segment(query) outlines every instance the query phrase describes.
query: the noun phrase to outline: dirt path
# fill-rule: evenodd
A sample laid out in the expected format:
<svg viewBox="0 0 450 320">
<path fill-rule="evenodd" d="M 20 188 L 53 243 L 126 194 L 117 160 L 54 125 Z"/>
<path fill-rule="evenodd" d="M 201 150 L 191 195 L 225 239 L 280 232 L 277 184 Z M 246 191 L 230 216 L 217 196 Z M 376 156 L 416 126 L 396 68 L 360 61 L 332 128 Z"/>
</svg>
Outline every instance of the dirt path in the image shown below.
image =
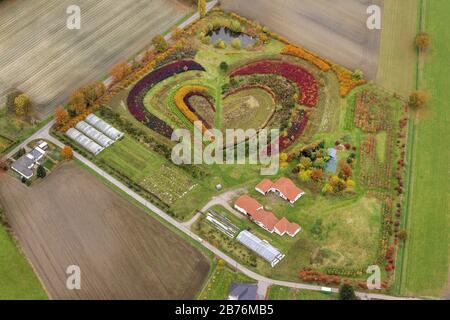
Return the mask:
<svg viewBox="0 0 450 320">
<path fill-rule="evenodd" d="M 25 187 L 20 181 L 4 174 L 0 178 L 0 201 L 4 206 L 8 219 L 24 250 L 52 298 L 57 299 L 192 299 L 203 283 L 209 268 L 206 258 L 177 235 L 136 207 L 106 187 L 88 172 L 73 164 L 65 164 L 40 183 L 30 188 Z M 66 289 L 66 268 L 70 265 L 81 266 L 81 291 L 70 291 Z"/>
<path fill-rule="evenodd" d="M 377 75 L 379 50 L 381 34 L 381 30 L 369 30 L 366 26 L 368 15 L 365 11 L 370 4 L 384 5 L 382 0 L 292 0 L 254 0 L 250 1 L 234 0 L 222 0 L 225 9 L 231 10 L 258 21 L 292 41 L 314 51 L 322 56 L 351 69 L 362 69 L 369 79 L 374 79 Z"/>
</svg>

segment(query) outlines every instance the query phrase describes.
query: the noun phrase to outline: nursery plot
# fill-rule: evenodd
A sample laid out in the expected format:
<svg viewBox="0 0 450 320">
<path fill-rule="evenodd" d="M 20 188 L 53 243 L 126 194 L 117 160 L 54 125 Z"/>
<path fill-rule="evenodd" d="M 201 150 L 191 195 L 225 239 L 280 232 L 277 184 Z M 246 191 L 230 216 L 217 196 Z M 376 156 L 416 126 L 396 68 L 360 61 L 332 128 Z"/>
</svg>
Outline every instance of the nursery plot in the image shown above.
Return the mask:
<svg viewBox="0 0 450 320">
<path fill-rule="evenodd" d="M 69 30 L 66 26 L 66 8 L 75 2 L 71 0 L 36 0 L 32 1 L 0 1 L 0 80 L 29 94 L 32 100 L 39 105 L 38 110 L 41 117 L 48 116 L 58 104 L 63 103 L 74 89 L 84 84 L 98 79 L 108 72 L 115 63 L 130 56 L 143 49 L 150 41 L 152 37 L 165 31 L 191 10 L 184 2 L 172 0 L 125 0 L 121 1 L 107 0 L 96 1 L 86 0 L 76 1 L 82 12 L 82 23 L 81 30 Z"/>
<path fill-rule="evenodd" d="M 167 204 L 171 204 L 176 201 L 187 192 L 195 188 L 195 183 L 180 169 L 169 163 L 131 138 L 126 137 L 121 141 L 117 142 L 99 155 L 98 158 L 107 162 L 110 166 L 127 175 L 130 179 L 156 195 Z"/>
<path fill-rule="evenodd" d="M 222 125 L 222 129 L 241 129 L 245 130 L 249 129 L 253 129 L 257 130 L 265 126 L 275 110 L 275 103 L 271 94 L 265 90 L 260 88 L 249 88 L 233 94 L 231 94 L 224 99 L 222 109 L 222 117 L 221 121 Z M 251 117 L 247 116 L 251 113 Z"/>
<path fill-rule="evenodd" d="M 181 238 L 144 212 L 108 188 L 88 172 L 73 164 L 65 164 L 46 178 L 44 182 L 28 188 L 19 181 L 7 175 L 1 176 L 0 191 L 0 200 L 4 207 L 12 228 L 24 250 L 52 298 L 57 299 L 193 299 L 200 288 L 208 272 L 208 263 L 205 257 Z M 66 267 L 75 264 L 81 267 L 82 289 L 69 291 L 66 287 Z"/>
</svg>

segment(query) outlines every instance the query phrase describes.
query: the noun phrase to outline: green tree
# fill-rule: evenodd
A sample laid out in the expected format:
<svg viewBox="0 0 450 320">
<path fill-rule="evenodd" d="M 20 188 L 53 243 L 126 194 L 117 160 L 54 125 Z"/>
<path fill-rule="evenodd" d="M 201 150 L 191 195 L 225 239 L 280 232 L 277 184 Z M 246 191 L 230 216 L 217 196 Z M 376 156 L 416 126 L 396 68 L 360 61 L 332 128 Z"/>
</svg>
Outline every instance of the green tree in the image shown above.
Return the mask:
<svg viewBox="0 0 450 320">
<path fill-rule="evenodd" d="M 227 72 L 229 67 L 227 63 L 224 61 L 222 61 L 219 66 L 221 71 L 225 73 L 226 72 Z"/>
<path fill-rule="evenodd" d="M 339 290 L 339 295 L 341 300 L 357 300 L 357 298 L 355 294 L 353 286 L 352 286 L 348 284 L 342 284 Z"/>
<path fill-rule="evenodd" d="M 45 178 L 46 174 L 46 172 L 45 168 L 41 165 L 39 165 L 37 169 L 37 177 L 42 179 Z"/>
</svg>

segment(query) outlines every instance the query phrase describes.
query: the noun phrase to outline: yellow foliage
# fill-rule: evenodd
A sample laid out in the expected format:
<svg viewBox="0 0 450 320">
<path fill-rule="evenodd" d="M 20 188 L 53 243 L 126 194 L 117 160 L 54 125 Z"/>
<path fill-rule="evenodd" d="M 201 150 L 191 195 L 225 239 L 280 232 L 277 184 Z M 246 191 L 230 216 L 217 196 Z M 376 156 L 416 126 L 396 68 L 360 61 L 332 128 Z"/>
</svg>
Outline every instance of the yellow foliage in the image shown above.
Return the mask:
<svg viewBox="0 0 450 320">
<path fill-rule="evenodd" d="M 348 95 L 352 89 L 358 86 L 366 83 L 366 81 L 364 80 L 358 80 L 353 78 L 353 74 L 351 72 L 344 68 L 340 66 L 336 65 L 332 65 L 332 68 L 338 78 L 340 85 L 340 93 L 341 97 L 344 97 Z"/>
<path fill-rule="evenodd" d="M 325 72 L 329 70 L 330 66 L 328 62 L 317 56 L 311 52 L 303 48 L 292 45 L 287 45 L 282 51 L 281 53 L 285 55 L 289 55 L 301 58 L 312 63 L 316 66 L 321 70 Z"/>
<path fill-rule="evenodd" d="M 200 120 L 195 113 L 193 113 L 185 103 L 184 100 L 187 95 L 191 93 L 201 93 L 203 94 L 208 92 L 208 88 L 203 86 L 196 86 L 192 85 L 192 86 L 188 85 L 183 87 L 177 91 L 174 97 L 175 103 L 177 107 L 189 121 L 193 123 Z M 208 130 L 203 123 L 200 129 L 202 133 L 206 132 Z"/>
</svg>

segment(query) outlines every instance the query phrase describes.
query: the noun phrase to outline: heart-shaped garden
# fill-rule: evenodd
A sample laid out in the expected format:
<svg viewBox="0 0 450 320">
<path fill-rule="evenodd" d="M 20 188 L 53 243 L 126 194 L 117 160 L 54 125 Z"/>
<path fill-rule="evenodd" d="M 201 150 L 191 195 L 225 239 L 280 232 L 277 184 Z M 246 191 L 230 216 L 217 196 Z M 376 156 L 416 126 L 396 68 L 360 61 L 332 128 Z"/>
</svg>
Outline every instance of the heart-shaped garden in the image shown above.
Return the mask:
<svg viewBox="0 0 450 320">
<path fill-rule="evenodd" d="M 215 82 L 207 77 L 209 72 L 198 62 L 191 60 L 180 60 L 164 65 L 145 76 L 133 87 L 128 97 L 128 108 L 135 118 L 145 124 L 151 129 L 170 139 L 175 128 L 193 128 L 194 123 L 202 122 L 199 128 L 203 133 L 214 128 L 222 130 L 231 129 L 253 129 L 258 130 L 268 127 L 281 127 L 284 123 L 284 132 L 280 137 L 280 149 L 288 148 L 303 132 L 308 120 L 308 114 L 305 110 L 296 108 L 296 104 L 311 108 L 317 104 L 318 92 L 316 80 L 312 74 L 300 66 L 285 61 L 273 59 L 257 61 L 233 69 L 222 76 L 222 86 L 217 86 Z"/>
</svg>

